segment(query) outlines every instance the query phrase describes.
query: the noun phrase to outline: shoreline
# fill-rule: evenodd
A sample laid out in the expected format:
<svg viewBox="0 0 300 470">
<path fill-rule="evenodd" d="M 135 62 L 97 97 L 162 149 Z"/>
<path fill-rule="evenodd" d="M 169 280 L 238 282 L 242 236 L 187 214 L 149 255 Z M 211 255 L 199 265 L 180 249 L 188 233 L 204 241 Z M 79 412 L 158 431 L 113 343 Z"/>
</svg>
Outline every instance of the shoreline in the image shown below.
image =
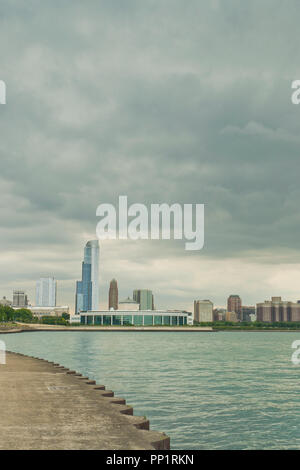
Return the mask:
<svg viewBox="0 0 300 470">
<path fill-rule="evenodd" d="M 8 334 L 32 332 L 145 332 L 155 332 L 159 333 L 164 332 L 206 333 L 229 332 L 241 332 L 245 333 L 260 332 L 283 332 L 292 333 L 300 332 L 300 329 L 268 328 L 247 329 L 229 328 L 219 328 L 215 329 L 212 327 L 199 327 L 195 326 L 191 327 L 173 327 L 167 326 L 163 327 L 159 326 L 155 327 L 147 326 L 143 327 L 109 326 L 66 326 L 56 325 L 34 324 L 24 324 L 18 323 L 19 326 L 15 328 L 3 329 L 0 328 L 0 334 Z"/>
<path fill-rule="evenodd" d="M 99 331 L 104 332 L 129 332 L 131 331 L 138 332 L 192 332 L 190 331 L 199 332 L 216 332 L 210 327 L 168 327 L 170 326 L 162 327 L 150 327 L 145 326 L 137 327 L 115 326 L 66 326 L 56 325 L 34 324 L 25 324 L 17 323 L 18 327 L 5 330 L 6 329 L 0 330 L 0 334 L 5 334 L 29 332 L 37 332 L 50 331 L 54 332 L 69 331 L 80 331 L 95 332 Z"/>
</svg>

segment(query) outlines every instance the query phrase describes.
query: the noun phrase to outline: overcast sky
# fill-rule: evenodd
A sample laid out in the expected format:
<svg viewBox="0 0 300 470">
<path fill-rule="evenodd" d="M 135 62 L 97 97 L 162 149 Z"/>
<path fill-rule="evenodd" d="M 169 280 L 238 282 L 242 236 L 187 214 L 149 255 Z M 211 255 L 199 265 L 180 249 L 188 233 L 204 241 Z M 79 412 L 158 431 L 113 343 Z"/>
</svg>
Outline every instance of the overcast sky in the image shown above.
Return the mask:
<svg viewBox="0 0 300 470">
<path fill-rule="evenodd" d="M 7 84 L 7 106 L 0 105 L 0 158 L 1 244 L 0 295 L 11 299 L 13 288 L 25 289 L 34 303 L 36 279 L 43 275 L 58 278 L 58 303 L 74 305 L 75 281 L 80 278 L 84 244 L 95 237 L 97 205 L 104 202 L 116 204 L 119 195 L 127 195 L 130 203 L 205 203 L 205 248 L 198 252 L 186 252 L 182 242 L 158 241 L 101 241 L 101 306 L 106 308 L 109 280 L 114 277 L 118 280 L 120 298 L 128 297 L 136 287 L 153 289 L 156 307 L 191 309 L 194 298 L 209 298 L 218 306 L 224 305 L 229 294 L 240 294 L 245 305 L 253 304 L 276 294 L 290 300 L 300 299 L 300 183 L 300 106 L 291 104 L 291 81 L 300 78 L 299 35 L 300 3 L 296 0 L 187 0 L 141 0 L 53 1 L 12 0 L 0 3 L 0 78 Z"/>
</svg>

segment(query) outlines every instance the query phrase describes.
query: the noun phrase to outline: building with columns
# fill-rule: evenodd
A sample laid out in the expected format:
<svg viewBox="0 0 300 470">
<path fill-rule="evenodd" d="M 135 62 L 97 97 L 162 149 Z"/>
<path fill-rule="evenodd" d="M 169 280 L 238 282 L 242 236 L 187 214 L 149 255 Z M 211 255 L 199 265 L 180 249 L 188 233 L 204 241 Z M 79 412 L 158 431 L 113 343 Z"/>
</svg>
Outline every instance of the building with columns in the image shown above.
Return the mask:
<svg viewBox="0 0 300 470">
<path fill-rule="evenodd" d="M 84 325 L 115 326 L 181 326 L 192 325 L 193 321 L 191 313 L 186 311 L 172 310 L 154 310 L 156 311 L 148 310 L 120 310 L 115 311 L 112 309 L 110 310 L 89 311 L 80 313 L 80 323 Z M 71 323 L 76 322 L 79 315 L 75 315 L 71 317 Z"/>
</svg>

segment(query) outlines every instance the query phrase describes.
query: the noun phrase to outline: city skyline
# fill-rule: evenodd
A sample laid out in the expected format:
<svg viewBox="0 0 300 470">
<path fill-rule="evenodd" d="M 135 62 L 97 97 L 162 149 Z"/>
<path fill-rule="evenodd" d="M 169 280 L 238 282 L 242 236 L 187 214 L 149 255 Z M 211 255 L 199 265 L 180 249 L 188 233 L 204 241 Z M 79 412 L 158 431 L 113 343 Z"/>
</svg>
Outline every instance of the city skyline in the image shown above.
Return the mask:
<svg viewBox="0 0 300 470">
<path fill-rule="evenodd" d="M 179 310 L 166 310 L 156 309 L 154 305 L 154 295 L 150 289 L 134 289 L 132 300 L 129 296 L 124 300 L 119 302 L 117 281 L 114 277 L 110 282 L 108 293 L 108 310 L 102 309 L 99 303 L 99 240 L 92 240 L 87 242 L 84 248 L 84 259 L 82 263 L 82 280 L 76 282 L 76 308 L 75 313 L 88 313 L 97 312 L 94 321 L 103 323 L 105 312 L 118 311 L 124 315 L 124 321 L 129 322 L 125 312 L 131 311 L 130 315 L 138 311 L 148 312 L 152 310 L 165 314 L 168 323 L 168 312 L 179 312 Z M 240 321 L 253 321 L 257 318 L 258 322 L 300 322 L 300 299 L 295 302 L 283 299 L 279 296 L 273 296 L 268 300 L 256 302 L 256 306 L 243 305 L 242 300 L 238 294 L 230 294 L 227 299 L 227 309 L 222 307 L 214 306 L 210 299 L 194 299 L 194 309 L 189 314 L 195 323 L 219 321 L 235 322 Z M 11 301 L 4 296 L 0 301 L 2 306 L 11 306 L 15 309 L 26 308 L 39 315 L 44 315 L 45 309 L 62 313 L 71 313 L 68 306 L 56 307 L 57 282 L 54 277 L 44 277 L 36 280 L 36 307 L 30 304 L 26 291 L 18 289 L 13 289 L 13 300 Z M 145 312 L 147 322 L 151 323 L 155 319 Z M 119 322 L 119 319 L 112 314 L 110 322 Z M 154 321 L 161 321 L 158 316 Z M 135 321 L 140 322 L 139 315 Z M 180 321 L 177 317 L 176 324 Z M 84 317 L 86 323 L 88 317 Z M 121 320 L 123 325 L 123 316 Z M 188 311 L 183 310 L 186 314 Z"/>
<path fill-rule="evenodd" d="M 238 292 L 245 305 L 252 305 L 276 295 L 295 302 L 300 299 L 300 293 L 297 286 L 293 287 L 293 282 L 297 283 L 297 277 L 300 272 L 300 266 L 293 265 L 292 281 L 287 273 L 283 271 L 280 276 L 276 269 L 268 274 L 273 281 L 266 286 L 254 272 L 251 281 L 251 292 L 241 281 L 243 275 L 240 271 L 240 267 L 236 272 L 231 265 L 230 272 L 232 273 L 230 282 L 224 282 L 224 270 L 229 261 L 217 263 L 212 262 L 210 266 L 206 264 L 206 277 L 198 281 L 194 279 L 193 273 L 188 272 L 186 276 L 189 281 L 179 286 L 172 276 L 178 268 L 174 265 L 173 273 L 167 280 L 165 268 L 154 263 L 158 274 L 149 276 L 146 269 L 133 259 L 125 262 L 123 258 L 120 263 L 110 260 L 110 250 L 114 248 L 112 241 L 101 241 L 102 250 L 101 259 L 100 285 L 101 289 L 100 308 L 107 308 L 107 292 L 110 281 L 113 277 L 117 277 L 119 285 L 119 297 L 124 298 L 131 296 L 133 287 L 137 285 L 147 285 L 157 294 L 158 308 L 168 308 L 171 303 L 173 308 L 182 308 L 193 312 L 193 300 L 200 298 L 210 298 L 213 302 L 215 307 L 221 308 L 226 306 L 227 299 L 231 292 Z M 0 283 L 0 297 L 11 298 L 13 289 L 25 290 L 31 303 L 35 300 L 35 283 L 38 278 L 43 277 L 54 276 L 58 282 L 57 301 L 58 305 L 69 305 L 72 311 L 75 309 L 74 297 L 76 280 L 81 277 L 80 266 L 81 250 L 82 243 L 68 255 L 65 261 L 67 265 L 71 265 L 76 273 L 70 277 L 62 275 L 61 269 L 45 269 L 45 267 L 40 271 L 34 270 L 34 275 L 24 271 L 22 280 L 13 278 L 13 272 L 8 273 L 9 283 L 7 280 Z M 130 244 L 134 250 L 134 241 L 126 241 L 126 246 Z M 196 271 L 199 262 L 194 263 Z M 122 253 L 122 249 L 117 249 L 118 253 Z M 139 248 L 139 255 L 143 254 Z M 142 246 L 137 242 L 138 247 Z"/>
<path fill-rule="evenodd" d="M 100 302 L 96 308 L 95 298 L 99 300 L 99 294 L 100 284 L 94 280 L 99 272 L 99 256 L 100 248 L 98 239 L 87 242 L 84 248 L 84 260 L 82 263 L 82 274 L 86 282 L 86 295 L 91 298 L 85 302 L 86 310 L 106 310 L 105 302 Z M 203 321 L 209 321 L 208 317 L 213 317 L 212 311 L 220 309 L 231 313 L 236 312 L 238 319 L 243 320 L 243 310 L 248 315 L 257 306 L 269 304 L 271 300 L 255 300 L 254 305 L 244 304 L 241 298 L 238 294 L 229 294 L 226 300 L 223 304 L 218 305 L 210 300 L 200 299 L 199 296 L 193 300 L 193 309 L 182 308 L 182 310 L 193 312 L 196 321 L 200 321 L 202 304 L 205 307 Z M 36 299 L 35 306 L 48 307 L 56 305 L 57 287 L 57 282 L 54 277 L 40 277 L 36 282 Z M 147 310 L 156 308 L 154 305 L 154 296 L 151 289 L 134 289 L 133 292 L 132 302 L 137 301 L 141 310 Z M 13 289 L 12 302 L 6 294 L 2 296 L 2 303 L 18 304 L 20 298 L 22 299 L 21 306 L 33 306 L 26 290 L 22 289 Z M 117 279 L 113 278 L 109 283 L 107 308 L 112 308 L 113 304 L 119 305 L 119 290 Z M 298 312 L 300 300 L 283 299 L 282 304 L 295 304 Z M 96 296 L 94 291 L 94 300 L 92 301 L 92 289 L 87 286 L 92 285 L 92 270 L 93 272 L 93 281 L 96 286 Z M 54 299 L 54 305 L 46 305 L 45 297 Z M 76 281 L 75 288 L 75 297 L 77 297 L 77 286 L 83 281 Z M 129 301 L 130 297 L 126 295 L 127 297 L 120 301 L 123 304 Z M 282 296 L 276 296 L 272 295 L 270 299 L 281 299 Z M 38 302 L 38 299 L 43 299 L 44 292 L 44 302 Z M 207 304 L 211 304 L 211 309 L 207 309 Z M 92 269 L 92 258 L 94 263 Z M 91 307 L 94 301 L 94 308 Z M 71 306 L 71 312 L 73 311 Z"/>
</svg>

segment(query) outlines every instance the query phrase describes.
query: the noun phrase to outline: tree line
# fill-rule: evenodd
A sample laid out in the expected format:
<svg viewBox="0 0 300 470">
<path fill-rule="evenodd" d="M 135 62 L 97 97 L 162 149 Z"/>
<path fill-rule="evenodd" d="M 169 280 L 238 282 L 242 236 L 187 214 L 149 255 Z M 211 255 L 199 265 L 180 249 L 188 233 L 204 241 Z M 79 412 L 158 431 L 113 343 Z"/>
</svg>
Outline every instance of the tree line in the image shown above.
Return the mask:
<svg viewBox="0 0 300 470">
<path fill-rule="evenodd" d="M 63 313 L 61 317 L 49 316 L 44 316 L 40 319 L 34 316 L 30 310 L 25 308 L 16 309 L 16 310 L 9 306 L 5 306 L 1 305 L 0 308 L 0 322 L 4 323 L 9 322 L 35 323 L 53 324 L 64 325 L 69 325 L 69 314 Z"/>
<path fill-rule="evenodd" d="M 264 328 L 262 329 L 271 328 L 279 328 L 296 329 L 300 329 L 300 322 L 262 322 L 258 321 L 252 322 L 248 322 L 242 321 L 238 322 L 226 321 L 216 321 L 214 322 L 203 322 L 195 323 L 195 325 L 200 326 L 208 326 L 218 328 L 224 328 L 229 327 L 253 329 L 256 328 Z"/>
</svg>

